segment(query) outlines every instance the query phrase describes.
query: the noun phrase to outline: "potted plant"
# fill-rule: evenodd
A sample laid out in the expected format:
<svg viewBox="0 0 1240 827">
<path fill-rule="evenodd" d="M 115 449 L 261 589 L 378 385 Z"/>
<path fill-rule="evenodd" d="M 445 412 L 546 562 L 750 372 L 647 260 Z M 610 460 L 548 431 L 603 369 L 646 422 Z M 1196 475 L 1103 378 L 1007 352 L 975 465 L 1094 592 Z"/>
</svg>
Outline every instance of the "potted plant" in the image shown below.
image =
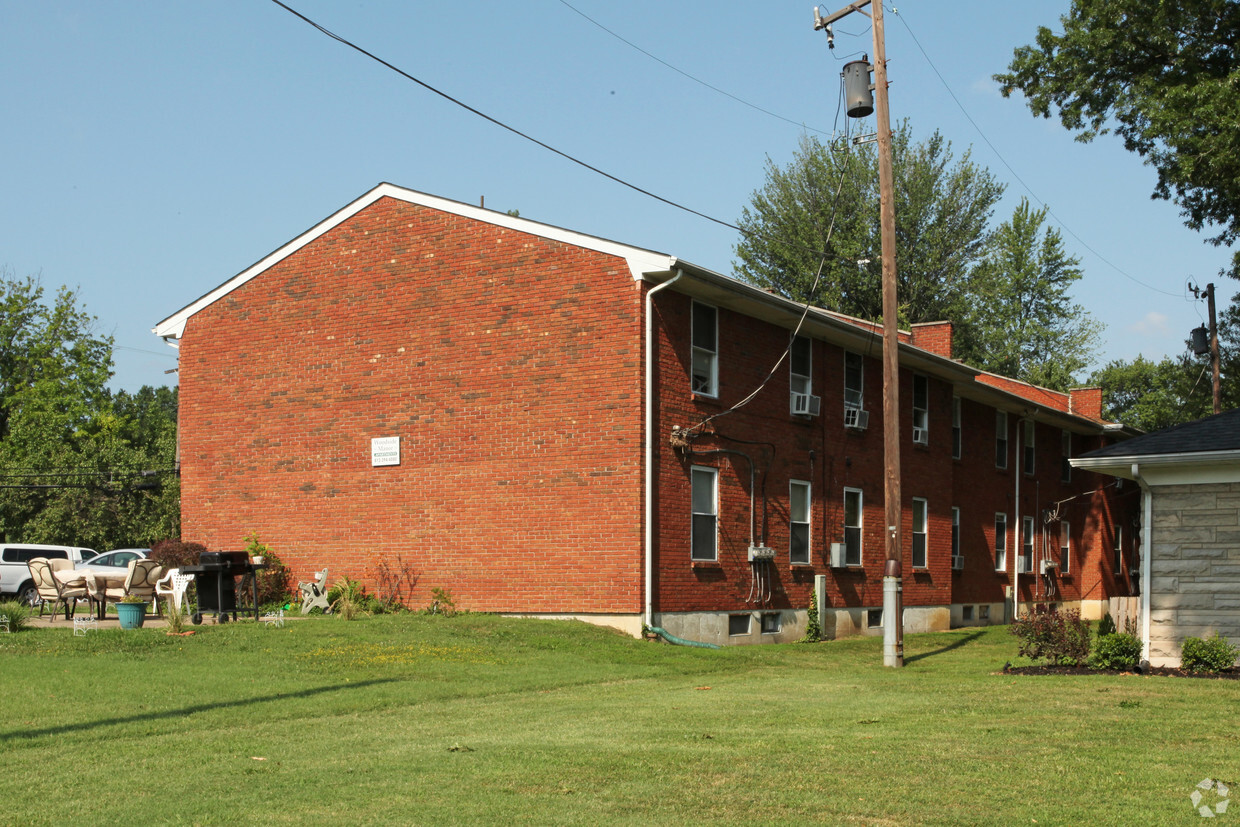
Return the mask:
<svg viewBox="0 0 1240 827">
<path fill-rule="evenodd" d="M 138 595 L 126 595 L 116 605 L 118 620 L 122 629 L 130 629 L 141 628 L 144 623 L 146 610 L 149 604 L 148 600 Z"/>
</svg>

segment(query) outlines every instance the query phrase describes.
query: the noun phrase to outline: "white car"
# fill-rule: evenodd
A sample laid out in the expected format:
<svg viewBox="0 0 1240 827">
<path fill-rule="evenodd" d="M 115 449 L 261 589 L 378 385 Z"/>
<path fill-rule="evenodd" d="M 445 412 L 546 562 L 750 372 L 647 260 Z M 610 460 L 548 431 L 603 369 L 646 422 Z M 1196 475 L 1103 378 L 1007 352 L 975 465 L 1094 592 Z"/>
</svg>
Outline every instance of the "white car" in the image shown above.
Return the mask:
<svg viewBox="0 0 1240 827">
<path fill-rule="evenodd" d="M 75 547 L 14 543 L 16 544 L 0 544 L 0 594 L 9 595 L 16 595 L 17 599 L 28 605 L 35 606 L 39 605 L 39 595 L 29 572 L 28 563 L 33 558 L 67 559 L 77 565 L 96 556 L 96 552 L 90 549 Z"/>
<path fill-rule="evenodd" d="M 151 550 L 147 548 L 129 548 L 125 549 L 116 549 L 105 552 L 75 565 L 76 570 L 88 570 L 103 573 L 117 573 L 125 570 L 131 561 L 137 559 L 143 559 L 150 555 Z"/>
</svg>

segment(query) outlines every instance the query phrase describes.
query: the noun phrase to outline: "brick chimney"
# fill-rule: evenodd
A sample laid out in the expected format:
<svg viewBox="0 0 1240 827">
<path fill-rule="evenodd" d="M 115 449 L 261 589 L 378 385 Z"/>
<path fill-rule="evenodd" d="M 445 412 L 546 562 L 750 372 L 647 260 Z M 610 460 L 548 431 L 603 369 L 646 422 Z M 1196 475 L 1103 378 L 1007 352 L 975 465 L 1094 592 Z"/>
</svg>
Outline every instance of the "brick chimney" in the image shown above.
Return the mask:
<svg viewBox="0 0 1240 827">
<path fill-rule="evenodd" d="M 934 322 L 911 324 L 912 340 L 913 345 L 949 359 L 952 359 L 952 342 L 953 326 L 950 321 L 938 321 Z"/>
<path fill-rule="evenodd" d="M 1069 406 L 1072 413 L 1096 420 L 1102 420 L 1102 389 L 1097 387 L 1070 389 L 1069 394 Z"/>
</svg>

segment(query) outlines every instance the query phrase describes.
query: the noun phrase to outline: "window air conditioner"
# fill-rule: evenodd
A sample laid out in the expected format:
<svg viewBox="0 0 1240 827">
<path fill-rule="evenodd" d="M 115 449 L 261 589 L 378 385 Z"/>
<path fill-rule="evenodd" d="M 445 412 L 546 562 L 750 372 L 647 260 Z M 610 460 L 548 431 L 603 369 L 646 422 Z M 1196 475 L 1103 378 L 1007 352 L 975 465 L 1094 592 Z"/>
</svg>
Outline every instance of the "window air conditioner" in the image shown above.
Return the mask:
<svg viewBox="0 0 1240 827">
<path fill-rule="evenodd" d="M 830 566 L 833 568 L 846 568 L 845 553 L 845 545 L 842 543 L 831 543 L 830 548 Z"/>
<path fill-rule="evenodd" d="M 844 424 L 846 428 L 851 428 L 859 430 L 865 430 L 868 424 L 868 412 L 859 408 L 851 406 L 845 406 L 844 415 Z"/>
<path fill-rule="evenodd" d="M 953 570 L 963 570 L 964 566 L 964 559 L 962 555 L 954 555 L 951 559 L 951 566 Z"/>
<path fill-rule="evenodd" d="M 791 412 L 794 415 L 809 416 L 817 416 L 820 411 L 821 398 L 813 395 L 794 392 L 791 393 Z"/>
<path fill-rule="evenodd" d="M 913 442 L 917 444 L 927 444 L 928 440 L 926 428 L 913 427 Z"/>
<path fill-rule="evenodd" d="M 1017 567 L 1017 573 L 1020 574 L 1030 573 L 1030 567 L 1029 562 L 1024 556 L 1018 556 L 1016 561 Z"/>
</svg>

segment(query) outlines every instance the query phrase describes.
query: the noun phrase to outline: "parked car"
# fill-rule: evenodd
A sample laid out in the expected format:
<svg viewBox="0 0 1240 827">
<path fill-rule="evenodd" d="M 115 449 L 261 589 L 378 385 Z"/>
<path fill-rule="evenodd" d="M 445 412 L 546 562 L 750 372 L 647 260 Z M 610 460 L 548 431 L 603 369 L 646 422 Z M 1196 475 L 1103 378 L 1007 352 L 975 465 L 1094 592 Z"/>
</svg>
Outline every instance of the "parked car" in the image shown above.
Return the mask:
<svg viewBox="0 0 1240 827">
<path fill-rule="evenodd" d="M 115 573 L 126 569 L 131 561 L 137 559 L 143 559 L 150 555 L 151 550 L 147 548 L 127 548 L 107 551 L 75 565 L 76 570 L 87 570 L 104 573 Z"/>
<path fill-rule="evenodd" d="M 49 559 L 68 559 L 76 566 L 99 555 L 94 550 L 86 548 L 33 544 L 0 544 L 0 596 L 14 597 L 28 605 L 38 605 L 39 601 L 38 593 L 30 574 L 28 564 L 30 560 L 41 557 Z"/>
</svg>

